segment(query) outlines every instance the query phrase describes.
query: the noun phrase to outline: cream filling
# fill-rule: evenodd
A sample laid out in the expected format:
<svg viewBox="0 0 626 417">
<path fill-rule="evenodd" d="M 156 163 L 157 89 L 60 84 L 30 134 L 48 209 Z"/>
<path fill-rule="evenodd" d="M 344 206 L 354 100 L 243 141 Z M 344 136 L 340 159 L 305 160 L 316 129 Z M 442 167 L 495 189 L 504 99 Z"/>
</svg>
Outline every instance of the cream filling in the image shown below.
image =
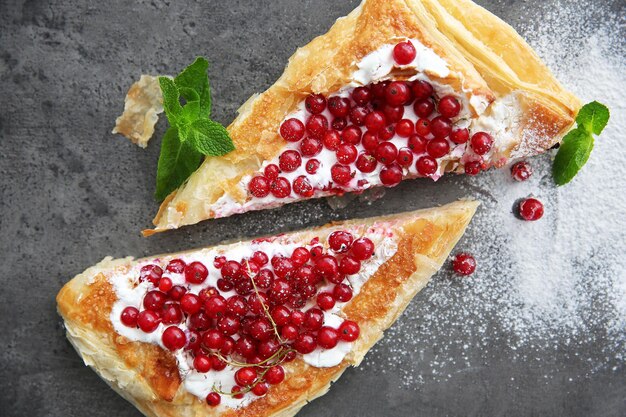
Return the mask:
<svg viewBox="0 0 626 417">
<path fill-rule="evenodd" d="M 448 85 L 436 82 L 429 75 L 445 78 L 451 74 L 448 63 L 429 48 L 416 39 L 410 39 L 416 49 L 416 58 L 409 64 L 398 68 L 403 69 L 411 69 L 419 72 L 409 80 L 421 79 L 431 83 L 439 97 L 450 94 L 456 96 L 462 103 L 461 113 L 453 120 L 457 126 L 470 127 L 471 114 L 470 107 L 478 114 L 483 114 L 490 104 L 486 97 L 475 95 L 465 89 L 461 95 Z M 359 68 L 352 74 L 352 81 L 338 92 L 327 97 L 339 96 L 349 97 L 354 88 L 390 78 L 393 70 L 398 67 L 393 58 L 393 49 L 396 44 L 386 44 L 354 64 Z M 270 194 L 262 198 L 253 198 L 243 203 L 236 201 L 227 192 L 210 207 L 217 218 L 252 210 L 273 208 L 286 203 L 307 199 L 299 196 L 292 189 L 291 196 L 279 199 Z M 334 192 L 322 190 L 332 182 L 330 168 L 337 162 L 335 152 L 324 147 L 318 155 L 311 157 L 320 161 L 320 167 L 315 174 L 308 174 L 305 169 L 308 158 L 304 157 L 301 166 L 293 172 L 280 174 L 292 184 L 294 179 L 302 175 L 306 176 L 314 190 L 313 198 L 334 195 Z M 379 175 L 384 166 L 380 162 L 372 173 L 363 173 L 351 165 L 356 175 L 348 184 L 336 187 L 348 192 L 359 191 L 382 185 Z M 458 165 L 458 161 L 465 155 L 471 160 L 473 151 L 465 144 L 457 145 L 450 141 L 450 153 L 438 159 L 438 171 L 431 176 L 435 181 L 443 175 L 445 170 L 454 170 Z M 287 116 L 284 120 L 295 118 L 305 123 L 307 114 L 302 101 L 295 112 Z M 416 155 L 410 167 L 403 169 L 403 176 L 409 178 L 419 176 L 415 167 Z M 403 117 L 414 122 L 418 120 L 412 105 L 406 105 Z M 395 135 L 390 141 L 399 149 L 407 146 L 407 139 Z M 247 186 L 252 177 L 248 175 L 243 177 L 238 186 L 247 192 Z M 287 142 L 282 150 L 299 149 L 300 143 Z M 261 165 L 260 172 L 269 164 L 278 164 L 278 156 L 272 160 L 266 161 Z M 333 118 L 327 108 L 323 114 L 330 122 Z M 365 150 L 360 142 L 356 147 L 359 154 Z M 504 140 L 497 137 L 496 142 Z"/>
<path fill-rule="evenodd" d="M 137 285 L 137 279 L 142 266 L 156 262 L 167 263 L 172 257 L 155 259 L 135 265 L 126 273 L 109 277 L 118 299 L 113 306 L 110 319 L 116 332 L 132 341 L 137 341 L 158 345 L 165 349 L 161 339 L 164 331 L 168 326 L 161 324 L 152 333 L 146 333 L 136 328 L 130 328 L 121 323 L 120 317 L 123 309 L 128 306 L 133 306 L 141 310 L 142 302 L 146 293 L 153 288 L 148 281 Z M 294 249 L 300 245 L 292 242 L 277 239 L 270 242 L 238 243 L 222 249 L 204 249 L 178 257 L 189 263 L 195 261 L 202 262 L 210 272 L 204 283 L 197 285 L 186 284 L 183 274 L 165 272 L 175 285 L 183 285 L 192 293 L 197 294 L 203 289 L 211 286 L 216 287 L 221 272 L 212 264 L 216 256 L 224 256 L 228 259 L 240 260 L 251 257 L 255 251 L 260 250 L 266 253 L 270 259 L 275 255 L 290 256 Z M 220 372 L 212 370 L 206 373 L 200 373 L 193 369 L 193 357 L 182 349 L 174 352 L 185 389 L 202 400 L 216 387 L 225 392 L 230 392 L 235 385 L 234 376 L 237 368 L 229 365 Z M 385 229 L 371 228 L 367 231 L 367 235 L 375 244 L 375 251 L 373 257 L 363 262 L 360 273 L 346 277 L 353 289 L 353 295 L 358 294 L 362 286 L 378 269 L 382 264 L 393 256 L 397 250 L 397 244 Z M 334 349 L 322 349 L 318 347 L 314 352 L 302 356 L 305 362 L 314 367 L 328 367 L 338 365 L 352 349 L 353 343 L 340 341 Z M 343 321 L 341 308 L 347 303 L 337 303 L 334 308 L 324 313 L 324 325 L 338 328 Z M 241 400 L 227 395 L 222 395 L 221 405 L 231 408 L 242 407 L 259 398 L 251 393 L 245 393 Z M 236 294 L 235 290 L 220 293 L 226 298 Z M 305 311 L 316 303 L 313 299 L 301 310 Z M 188 329 L 186 322 L 178 325 L 185 333 Z M 328 285 L 319 290 L 331 289 L 334 285 Z M 273 269 L 269 263 L 265 268 Z"/>
</svg>

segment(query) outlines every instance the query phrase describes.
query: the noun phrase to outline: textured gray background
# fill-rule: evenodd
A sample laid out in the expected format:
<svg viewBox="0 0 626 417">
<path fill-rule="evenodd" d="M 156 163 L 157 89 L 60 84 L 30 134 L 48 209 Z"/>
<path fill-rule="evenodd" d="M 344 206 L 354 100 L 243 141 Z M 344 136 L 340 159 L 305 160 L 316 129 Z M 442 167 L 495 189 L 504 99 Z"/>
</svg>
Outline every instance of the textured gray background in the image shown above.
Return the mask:
<svg viewBox="0 0 626 417">
<path fill-rule="evenodd" d="M 158 205 L 152 199 L 159 141 L 142 150 L 110 132 L 129 84 L 141 73 L 175 73 L 199 54 L 210 57 L 215 119 L 227 124 L 248 96 L 271 85 L 296 47 L 325 32 L 335 19 L 356 7 L 358 0 L 190 1 L 36 1 L 1 0 L 0 5 L 0 298 L 0 416 L 138 416 L 138 412 L 110 389 L 84 365 L 66 340 L 53 298 L 64 282 L 105 256 L 144 255 L 215 243 L 227 239 L 290 230 L 347 217 L 376 215 L 444 203 L 468 194 L 489 198 L 488 192 L 473 188 L 466 178 L 447 177 L 435 184 L 428 181 L 411 181 L 387 192 L 386 199 L 370 205 L 353 202 L 345 209 L 331 210 L 324 201 L 312 201 L 262 213 L 254 213 L 210 222 L 144 240 L 137 232 L 147 226 Z M 402 332 L 392 332 L 358 370 L 349 370 L 327 395 L 303 409 L 301 416 L 463 415 L 482 416 L 492 415 L 611 416 L 626 415 L 626 378 L 622 361 L 592 368 L 583 358 L 595 356 L 593 343 L 579 346 L 580 355 L 567 355 L 567 348 L 521 347 L 512 360 L 505 338 L 494 337 L 488 351 L 456 328 L 431 328 L 424 322 L 429 338 L 417 339 L 418 344 L 438 347 L 438 342 L 459 336 L 471 347 L 463 353 L 480 366 L 446 379 L 429 378 L 428 354 L 423 361 L 392 353 Z M 516 27 L 540 17 L 541 7 L 533 17 L 533 4 L 556 4 L 542 0 L 514 1 L 485 0 L 480 2 Z M 429 301 L 432 286 L 419 295 L 402 321 L 406 323 L 434 306 Z M 393 354 L 404 371 L 403 377 L 378 365 Z M 623 0 L 605 1 L 605 8 L 624 13 Z M 414 388 L 403 382 L 407 369 L 422 381 Z M 461 292 L 443 307 L 442 314 L 464 300 Z M 442 271 L 437 279 L 449 279 L 450 271 Z M 473 231 L 460 245 L 470 246 Z M 547 156 L 538 162 L 547 167 Z M 157 138 L 164 131 L 160 123 Z"/>
</svg>

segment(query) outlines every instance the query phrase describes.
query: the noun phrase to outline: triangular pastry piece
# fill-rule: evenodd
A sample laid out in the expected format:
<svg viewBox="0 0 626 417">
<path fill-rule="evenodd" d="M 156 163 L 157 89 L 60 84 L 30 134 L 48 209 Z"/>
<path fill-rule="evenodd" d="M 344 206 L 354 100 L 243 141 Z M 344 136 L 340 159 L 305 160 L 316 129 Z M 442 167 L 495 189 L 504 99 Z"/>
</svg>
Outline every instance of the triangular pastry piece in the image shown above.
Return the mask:
<svg viewBox="0 0 626 417">
<path fill-rule="evenodd" d="M 58 309 L 64 320 L 68 338 L 85 361 L 114 389 L 147 416 L 162 417 L 187 416 L 292 416 L 310 400 L 324 394 L 348 366 L 356 366 L 417 293 L 439 269 L 466 228 L 478 204 L 470 201 L 460 201 L 443 207 L 363 220 L 353 220 L 279 236 L 136 260 L 108 258 L 79 275 L 64 286 L 57 296 Z"/>
<path fill-rule="evenodd" d="M 237 149 L 222 157 L 208 157 L 193 175 L 164 201 L 154 221 L 155 229 L 146 234 L 248 211 L 269 208 L 303 199 L 354 192 L 381 185 L 392 186 L 404 179 L 423 176 L 437 179 L 446 172 L 475 174 L 492 166 L 500 167 L 510 159 L 536 154 L 554 146 L 571 126 L 579 108 L 579 100 L 563 88 L 536 54 L 512 28 L 491 13 L 468 0 L 366 0 L 349 15 L 339 19 L 327 33 L 317 38 L 294 54 L 280 79 L 265 92 L 247 101 L 228 130 Z M 138 131 L 145 132 L 145 119 L 139 118 Z"/>
</svg>

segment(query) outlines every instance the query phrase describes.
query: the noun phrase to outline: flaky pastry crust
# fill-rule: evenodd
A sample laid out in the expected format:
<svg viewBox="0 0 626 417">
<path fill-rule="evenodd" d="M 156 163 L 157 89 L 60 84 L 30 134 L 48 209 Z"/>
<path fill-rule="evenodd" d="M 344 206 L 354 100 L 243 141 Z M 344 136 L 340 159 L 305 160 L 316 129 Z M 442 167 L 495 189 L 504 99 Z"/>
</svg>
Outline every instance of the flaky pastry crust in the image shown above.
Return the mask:
<svg viewBox="0 0 626 417">
<path fill-rule="evenodd" d="M 360 60 L 383 45 L 396 43 L 400 39 L 417 39 L 447 62 L 451 74 L 444 78 L 427 72 L 428 77 L 437 83 L 451 86 L 456 91 L 484 98 L 488 104 L 499 98 L 514 95 L 521 114 L 513 130 L 514 142 L 490 158 L 489 165 L 501 166 L 509 159 L 537 154 L 552 147 L 571 126 L 580 106 L 579 100 L 563 88 L 528 44 L 507 24 L 470 0 L 366 0 L 347 16 L 337 20 L 328 32 L 296 51 L 279 80 L 264 93 L 254 96 L 243 105 L 238 116 L 228 128 L 237 150 L 224 156 L 207 158 L 195 173 L 163 202 L 154 220 L 155 229 L 144 231 L 146 235 L 217 217 L 214 205 L 224 195 L 241 204 L 248 198 L 247 191 L 240 183 L 241 179 L 258 171 L 262 163 L 277 156 L 285 144 L 278 132 L 280 124 L 309 93 L 332 94 L 349 84 Z M 444 165 L 447 171 L 462 172 L 464 161 Z M 484 114 L 492 111 L 490 105 Z"/>
<path fill-rule="evenodd" d="M 344 317 L 359 322 L 361 333 L 351 351 L 339 365 L 328 368 L 317 368 L 308 365 L 299 358 L 285 364 L 286 378 L 284 382 L 271 388 L 267 395 L 242 408 L 230 409 L 223 406 L 211 408 L 205 402 L 186 392 L 180 378 L 174 355 L 155 345 L 130 341 L 115 332 L 109 318 L 116 295 L 107 277 L 128 270 L 135 260 L 128 258 L 115 260 L 108 258 L 77 276 L 63 287 L 57 296 L 58 310 L 64 320 L 68 338 L 86 363 L 96 371 L 110 386 L 147 416 L 154 417 L 245 416 L 291 416 L 296 414 L 305 404 L 327 392 L 332 381 L 336 381 L 348 366 L 357 366 L 364 356 L 402 312 L 415 294 L 425 286 L 432 275 L 437 272 L 465 230 L 479 203 L 468 201 L 460 201 L 442 207 L 389 216 L 335 223 L 315 229 L 292 233 L 286 237 L 294 242 L 307 242 L 313 237 L 325 238 L 329 233 L 342 227 L 362 231 L 373 225 L 385 227 L 392 231 L 398 247 L 394 256 L 380 266 L 355 297 L 341 310 Z"/>
</svg>

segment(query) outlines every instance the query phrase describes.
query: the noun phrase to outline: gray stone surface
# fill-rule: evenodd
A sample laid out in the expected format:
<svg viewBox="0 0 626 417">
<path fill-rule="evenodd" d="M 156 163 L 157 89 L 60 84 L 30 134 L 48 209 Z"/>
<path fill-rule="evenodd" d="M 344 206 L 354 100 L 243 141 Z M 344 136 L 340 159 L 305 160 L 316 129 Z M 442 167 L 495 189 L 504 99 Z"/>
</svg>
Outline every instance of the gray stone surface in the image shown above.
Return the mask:
<svg viewBox="0 0 626 417">
<path fill-rule="evenodd" d="M 335 19 L 356 7 L 358 0 L 192 1 L 0 0 L 0 18 L 0 270 L 0 416 L 136 416 L 140 415 L 84 365 L 67 341 L 53 301 L 58 289 L 72 277 L 105 256 L 139 256 L 216 243 L 224 240 L 320 225 L 330 220 L 387 213 L 445 203 L 466 195 L 491 200 L 491 190 L 470 179 L 449 176 L 436 183 L 415 180 L 388 191 L 384 200 L 369 204 L 354 200 L 345 208 L 333 210 L 321 200 L 209 222 L 144 240 L 140 235 L 158 206 L 152 199 L 159 141 L 142 150 L 110 132 L 128 86 L 141 73 L 174 73 L 200 54 L 210 57 L 216 120 L 227 123 L 250 94 L 272 85 L 296 47 L 325 32 Z M 586 338 L 571 346 L 569 337 L 537 336 L 532 345 L 521 343 L 514 354 L 509 347 L 510 336 L 494 315 L 486 324 L 494 339 L 485 345 L 485 338 L 463 330 L 479 324 L 458 320 L 448 327 L 418 320 L 426 313 L 453 316 L 464 304 L 463 285 L 446 287 L 447 301 L 433 303 L 436 285 L 420 293 L 398 325 L 357 370 L 349 369 L 329 394 L 303 409 L 301 416 L 381 416 L 385 415 L 472 416 L 613 416 L 626 415 L 626 372 L 623 362 L 610 355 L 604 358 L 603 329 L 591 342 Z M 569 7 L 551 0 L 505 1 L 479 1 L 518 28 L 529 21 L 540 20 L 543 8 L 534 6 Z M 432 361 L 449 362 L 462 354 L 473 366 L 452 365 L 438 369 L 446 378 L 432 376 Z M 548 176 L 549 156 L 542 156 L 536 162 L 546 190 L 553 189 Z M 398 352 L 403 328 L 411 331 L 415 349 Z M 603 1 L 603 8 L 624 15 L 623 0 Z M 479 232 L 472 229 L 460 245 L 471 250 Z M 438 349 L 453 339 L 468 348 Z M 440 282 L 452 279 L 448 270 L 437 275 Z M 491 250 L 497 253 L 502 242 L 496 235 Z M 488 211 L 480 211 L 478 222 L 488 221 Z M 582 263 L 580 272 L 593 271 L 592 266 Z M 591 22 L 598 8 L 588 10 Z"/>
</svg>

